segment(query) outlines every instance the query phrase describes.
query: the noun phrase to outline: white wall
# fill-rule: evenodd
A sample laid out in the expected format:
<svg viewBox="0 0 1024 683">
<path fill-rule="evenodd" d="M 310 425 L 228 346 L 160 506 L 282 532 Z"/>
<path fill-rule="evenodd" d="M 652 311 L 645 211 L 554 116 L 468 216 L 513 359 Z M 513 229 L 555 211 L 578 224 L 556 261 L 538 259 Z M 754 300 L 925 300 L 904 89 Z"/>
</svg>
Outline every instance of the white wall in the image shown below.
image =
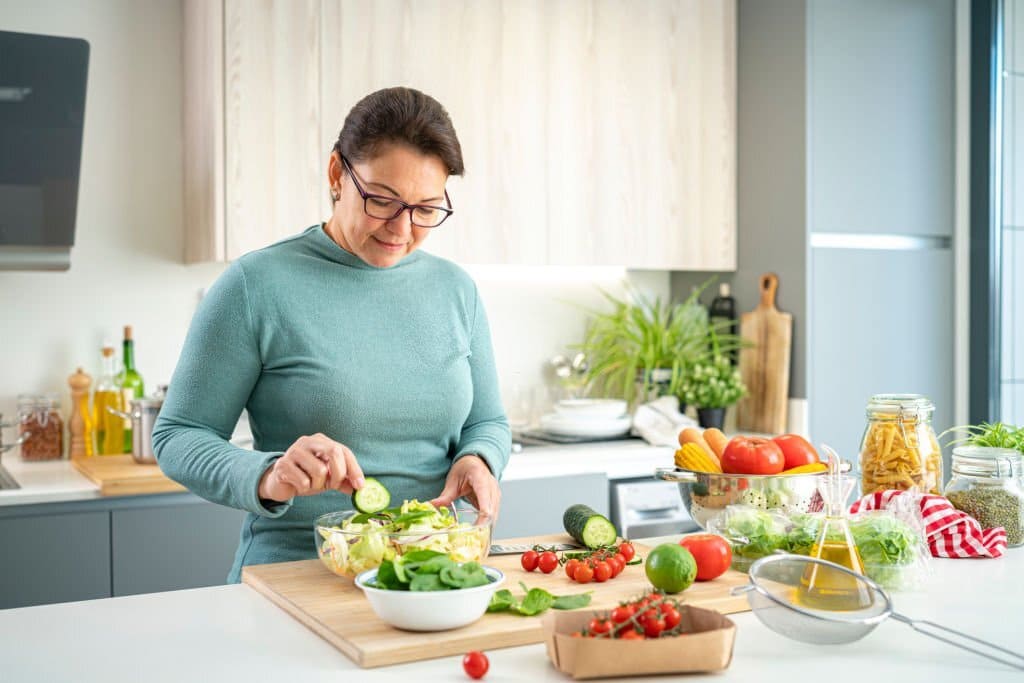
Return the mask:
<svg viewBox="0 0 1024 683">
<path fill-rule="evenodd" d="M 182 97 L 181 6 L 176 0 L 0 0 L 0 29 L 82 37 L 91 43 L 91 51 L 76 237 L 71 270 L 65 273 L 0 273 L 0 411 L 12 415 L 18 392 L 60 392 L 67 409 L 66 377 L 80 364 L 95 377 L 102 340 L 119 340 L 122 324 L 135 326 L 137 364 L 150 389 L 169 380 L 201 289 L 205 288 L 224 270 L 221 264 L 182 266 Z M 541 382 L 544 361 L 582 337 L 586 317 L 578 306 L 600 306 L 596 285 L 618 291 L 623 272 L 606 269 L 525 269 L 506 267 L 472 268 L 487 306 L 502 381 L 516 373 L 528 384 Z M 668 296 L 668 273 L 630 273 L 630 279 L 652 294 Z"/>
</svg>

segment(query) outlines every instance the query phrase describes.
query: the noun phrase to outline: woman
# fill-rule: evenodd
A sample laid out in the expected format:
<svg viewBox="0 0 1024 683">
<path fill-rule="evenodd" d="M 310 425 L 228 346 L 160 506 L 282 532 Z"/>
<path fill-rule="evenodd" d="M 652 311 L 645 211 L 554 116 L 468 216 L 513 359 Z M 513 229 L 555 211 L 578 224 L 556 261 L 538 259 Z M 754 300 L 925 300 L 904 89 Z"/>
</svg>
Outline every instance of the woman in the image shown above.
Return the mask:
<svg viewBox="0 0 1024 683">
<path fill-rule="evenodd" d="M 368 95 L 349 112 L 329 160 L 328 179 L 333 208 L 330 220 L 272 246 L 247 254 L 232 264 L 209 290 L 194 318 L 152 437 L 161 470 L 204 499 L 248 511 L 229 581 L 238 582 L 243 565 L 311 558 L 315 553 L 312 525 L 318 514 L 351 508 L 350 494 L 371 475 L 383 482 L 396 502 L 414 498 L 444 505 L 463 495 L 484 514 L 496 515 L 501 498 L 497 482 L 510 452 L 510 433 L 500 400 L 487 322 L 474 282 L 455 265 L 418 250 L 428 236 L 451 212 L 445 180 L 464 171 L 460 146 L 447 113 L 436 100 L 409 88 L 391 88 Z M 239 449 L 227 442 L 243 407 L 248 410 L 256 450 Z"/>
</svg>

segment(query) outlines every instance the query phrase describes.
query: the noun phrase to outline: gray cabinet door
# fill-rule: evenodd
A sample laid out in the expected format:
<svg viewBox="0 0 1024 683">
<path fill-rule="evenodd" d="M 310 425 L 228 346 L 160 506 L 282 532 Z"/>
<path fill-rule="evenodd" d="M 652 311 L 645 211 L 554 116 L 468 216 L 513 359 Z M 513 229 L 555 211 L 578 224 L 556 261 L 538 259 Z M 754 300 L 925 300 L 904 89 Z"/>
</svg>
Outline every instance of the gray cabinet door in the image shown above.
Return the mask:
<svg viewBox="0 0 1024 683">
<path fill-rule="evenodd" d="M 588 473 L 569 476 L 515 480 L 501 483 L 502 501 L 498 520 L 493 533 L 494 540 L 559 533 L 564 531 L 562 521 L 564 511 L 570 504 L 581 503 L 588 505 L 601 514 L 608 515 L 609 489 L 607 477 L 604 473 Z"/>
<path fill-rule="evenodd" d="M 8 608 L 110 597 L 111 585 L 109 530 L 109 511 L 56 514 L 5 516 L 0 519 L 0 546 L 3 550 L 0 566 L 0 608 Z"/>
<path fill-rule="evenodd" d="M 111 512 L 113 595 L 117 596 L 200 587 L 223 584 L 230 569 L 238 542 L 244 512 L 203 501 L 188 504 L 120 509 Z"/>
</svg>

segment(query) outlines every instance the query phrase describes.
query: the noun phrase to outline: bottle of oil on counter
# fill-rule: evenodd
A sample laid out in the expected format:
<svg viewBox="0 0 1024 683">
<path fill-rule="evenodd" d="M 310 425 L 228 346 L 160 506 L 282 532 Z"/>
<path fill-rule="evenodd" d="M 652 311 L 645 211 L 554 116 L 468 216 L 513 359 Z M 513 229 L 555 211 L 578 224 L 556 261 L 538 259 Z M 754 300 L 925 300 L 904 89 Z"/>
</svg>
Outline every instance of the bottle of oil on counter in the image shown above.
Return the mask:
<svg viewBox="0 0 1024 683">
<path fill-rule="evenodd" d="M 143 379 L 135 368 L 133 331 L 131 326 L 125 326 L 123 341 L 123 367 L 115 381 L 122 391 L 124 410 L 128 410 L 132 399 L 143 398 L 145 393 Z M 132 435 L 131 422 L 127 421 L 124 428 L 124 443 L 123 452 L 128 453 L 132 452 Z"/>
<path fill-rule="evenodd" d="M 124 419 L 118 415 L 110 412 L 108 408 L 121 411 L 125 406 L 122 393 L 115 380 L 115 351 L 113 345 L 107 344 L 102 348 L 101 367 L 93 399 L 93 421 L 96 437 L 96 453 L 100 455 L 112 455 L 124 453 Z"/>
</svg>

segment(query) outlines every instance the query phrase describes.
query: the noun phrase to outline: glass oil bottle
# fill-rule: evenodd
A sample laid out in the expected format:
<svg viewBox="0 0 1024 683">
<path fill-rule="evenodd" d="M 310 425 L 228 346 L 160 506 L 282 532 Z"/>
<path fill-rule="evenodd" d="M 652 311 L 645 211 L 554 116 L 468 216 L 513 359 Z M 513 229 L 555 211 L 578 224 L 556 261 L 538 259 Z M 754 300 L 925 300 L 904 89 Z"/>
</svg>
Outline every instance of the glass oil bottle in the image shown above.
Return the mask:
<svg viewBox="0 0 1024 683">
<path fill-rule="evenodd" d="M 863 563 L 852 535 L 846 515 L 846 502 L 856 482 L 855 478 L 841 475 L 838 470 L 839 458 L 830 452 L 829 472 L 821 477 L 818 483 L 818 491 L 823 500 L 825 513 L 817 539 L 812 548 L 811 557 L 838 564 L 860 575 L 864 574 Z M 817 609 L 833 611 L 860 610 L 872 603 L 872 594 L 856 576 L 815 563 L 808 563 L 802 578 L 797 597 L 800 604 Z"/>
</svg>

